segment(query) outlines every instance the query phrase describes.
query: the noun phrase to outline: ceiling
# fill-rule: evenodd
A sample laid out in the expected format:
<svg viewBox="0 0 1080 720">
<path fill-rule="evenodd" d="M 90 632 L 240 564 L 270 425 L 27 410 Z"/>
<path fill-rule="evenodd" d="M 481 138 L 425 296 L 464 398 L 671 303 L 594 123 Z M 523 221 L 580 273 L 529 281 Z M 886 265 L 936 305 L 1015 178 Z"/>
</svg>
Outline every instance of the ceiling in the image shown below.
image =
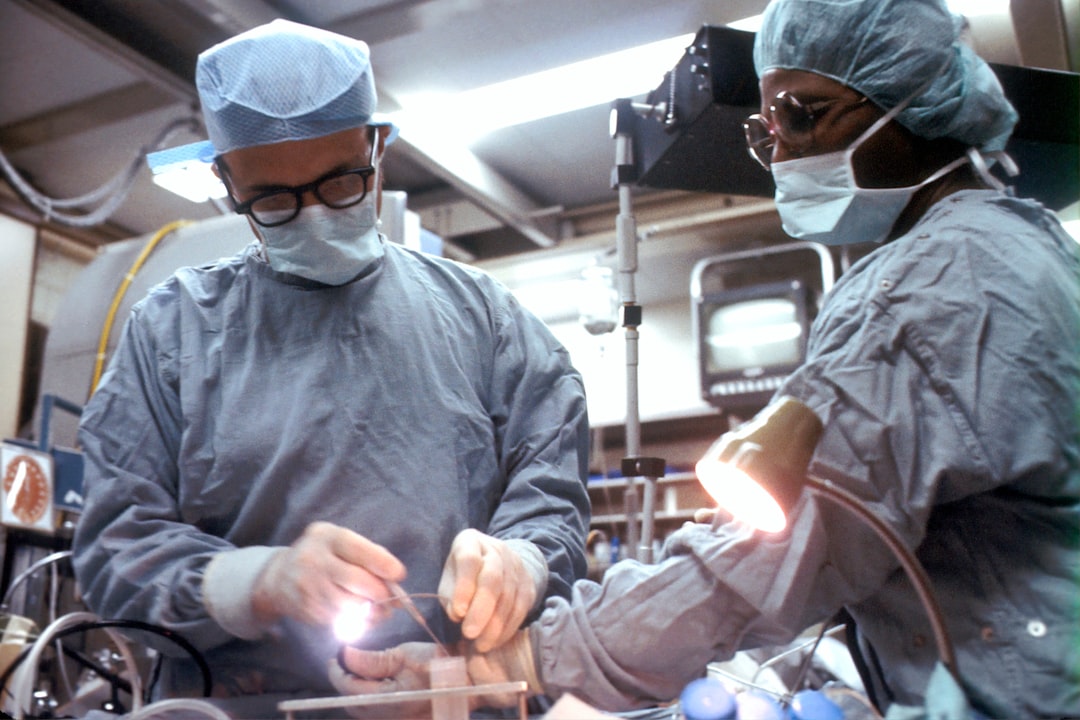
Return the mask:
<svg viewBox="0 0 1080 720">
<path fill-rule="evenodd" d="M 661 39 L 694 32 L 706 24 L 724 24 L 761 12 L 763 0 L 336 0 L 3 0 L 0 4 L 0 151 L 34 190 L 53 199 L 83 196 L 133 168 L 132 185 L 78 209 L 56 206 L 55 214 L 75 216 L 64 229 L 90 246 L 154 232 L 175 219 L 209 219 L 222 211 L 210 203 L 194 204 L 153 185 L 143 157 L 146 150 L 204 140 L 192 78 L 197 54 L 218 41 L 279 16 L 361 38 L 370 44 L 382 111 L 398 110 L 395 100 L 423 90 L 456 92 Z M 575 234 L 574 220 L 599 208 L 613 217 L 616 198 L 610 183 L 616 148 L 608 133 L 608 99 L 595 107 L 498 131 L 469 146 L 469 156 L 448 162 L 403 134 L 384 160 L 385 188 L 408 192 L 409 207 L 420 213 L 426 227 L 436 223 L 451 252 L 463 259 L 501 257 L 551 245 Z M 1077 0 L 1061 0 L 1061 6 L 1039 0 L 1012 0 L 1014 22 L 985 34 L 984 46 L 1001 62 L 1076 70 Z M 1 183 L 0 210 L 39 222 L 42 217 Z M 120 204 L 103 220 L 78 218 L 114 198 Z M 639 189 L 638 195 L 668 198 L 673 192 Z M 679 58 L 672 56 L 670 65 L 656 69 L 656 85 Z M 702 198 L 700 204 L 723 203 L 720 198 Z"/>
</svg>

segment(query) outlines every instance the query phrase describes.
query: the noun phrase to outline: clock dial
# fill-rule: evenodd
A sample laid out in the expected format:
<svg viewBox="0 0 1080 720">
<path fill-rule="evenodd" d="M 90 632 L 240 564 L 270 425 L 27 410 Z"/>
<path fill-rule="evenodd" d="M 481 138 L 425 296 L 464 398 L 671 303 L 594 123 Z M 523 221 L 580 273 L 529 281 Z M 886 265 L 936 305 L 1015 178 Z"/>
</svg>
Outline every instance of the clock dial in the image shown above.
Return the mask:
<svg viewBox="0 0 1080 720">
<path fill-rule="evenodd" d="M 32 525 L 40 521 L 48 509 L 49 482 L 44 470 L 36 459 L 28 455 L 23 454 L 16 456 L 8 463 L 3 480 L 6 503 L 10 512 L 22 523 Z"/>
</svg>

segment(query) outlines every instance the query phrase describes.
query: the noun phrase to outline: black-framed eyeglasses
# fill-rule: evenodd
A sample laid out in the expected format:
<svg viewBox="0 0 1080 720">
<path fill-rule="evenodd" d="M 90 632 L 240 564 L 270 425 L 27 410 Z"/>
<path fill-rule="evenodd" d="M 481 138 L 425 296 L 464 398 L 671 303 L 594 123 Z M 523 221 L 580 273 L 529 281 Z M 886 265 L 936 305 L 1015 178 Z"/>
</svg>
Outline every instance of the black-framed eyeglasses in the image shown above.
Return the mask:
<svg viewBox="0 0 1080 720">
<path fill-rule="evenodd" d="M 300 214 L 303 204 L 303 196 L 309 191 L 313 193 L 320 203 L 334 209 L 344 209 L 358 204 L 364 200 L 368 192 L 368 179 L 374 175 L 377 146 L 377 134 L 371 132 L 371 153 L 369 165 L 352 169 L 331 171 L 308 183 L 269 189 L 243 202 L 238 202 L 232 194 L 231 181 L 226 182 L 226 188 L 235 212 L 248 215 L 261 227 L 274 227 L 288 223 Z M 217 162 L 223 171 L 223 176 L 229 176 L 229 170 L 223 158 L 219 157 Z"/>
<path fill-rule="evenodd" d="M 769 117 L 759 114 L 752 114 L 744 121 L 743 126 L 749 151 L 752 157 L 766 170 L 770 170 L 776 135 L 796 152 L 801 152 L 814 144 L 817 123 L 829 108 L 840 105 L 845 112 L 868 102 L 868 98 L 863 96 L 856 100 L 836 98 L 807 103 L 800 100 L 794 95 L 786 91 L 780 91 L 769 106 Z"/>
<path fill-rule="evenodd" d="M 333 171 L 309 183 L 269 190 L 243 202 L 232 201 L 235 212 L 249 215 L 259 226 L 270 227 L 282 225 L 294 219 L 301 210 L 304 194 L 311 191 L 322 204 L 335 209 L 342 209 L 361 203 L 367 195 L 368 179 L 374 175 L 376 169 L 372 165 L 341 171 Z"/>
</svg>

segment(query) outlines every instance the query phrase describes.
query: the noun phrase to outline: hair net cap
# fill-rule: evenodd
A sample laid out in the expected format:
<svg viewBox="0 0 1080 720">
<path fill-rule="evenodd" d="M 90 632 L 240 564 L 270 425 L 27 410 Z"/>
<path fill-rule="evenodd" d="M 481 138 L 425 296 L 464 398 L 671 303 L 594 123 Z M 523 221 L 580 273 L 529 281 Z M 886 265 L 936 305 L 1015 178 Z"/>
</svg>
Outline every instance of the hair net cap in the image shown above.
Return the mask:
<svg viewBox="0 0 1080 720">
<path fill-rule="evenodd" d="M 289 21 L 279 19 L 242 33 L 208 49 L 199 55 L 196 70 L 196 84 L 210 141 L 219 154 L 246 147 L 314 138 L 369 124 L 376 107 L 377 99 L 368 46 L 363 41 Z"/>
<path fill-rule="evenodd" d="M 1003 150 L 1018 117 L 990 67 L 959 39 L 959 18 L 954 18 L 941 0 L 772 0 L 766 10 L 754 45 L 754 62 L 759 76 L 771 68 L 801 70 L 826 76 L 858 91 L 887 111 L 913 95 L 911 103 L 897 115 L 897 121 L 918 136 L 930 139 L 948 137 L 987 152 Z"/>
</svg>

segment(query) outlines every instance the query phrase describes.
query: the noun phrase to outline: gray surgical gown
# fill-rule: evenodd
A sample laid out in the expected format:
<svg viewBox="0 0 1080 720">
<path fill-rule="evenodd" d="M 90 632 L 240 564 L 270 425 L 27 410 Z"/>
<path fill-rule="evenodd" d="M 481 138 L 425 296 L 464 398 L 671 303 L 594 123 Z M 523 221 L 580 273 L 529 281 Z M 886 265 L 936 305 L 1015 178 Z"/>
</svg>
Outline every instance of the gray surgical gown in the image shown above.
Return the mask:
<svg viewBox="0 0 1080 720">
<path fill-rule="evenodd" d="M 134 307 L 114 357 L 81 422 L 80 439 L 86 454 L 86 506 L 75 535 L 74 556 L 78 579 L 90 609 L 103 616 L 156 623 L 181 633 L 206 656 L 219 691 L 232 695 L 282 693 L 336 695 L 327 678 L 326 661 L 338 651 L 328 629 L 284 622 L 260 636 L 244 616 L 246 591 L 274 547 L 290 545 L 311 521 L 322 520 L 349 528 L 390 549 L 407 567 L 406 592 L 434 594 L 454 535 L 471 526 L 500 539 L 532 542 L 548 565 L 547 595 L 562 596 L 585 570 L 584 539 L 590 516 L 586 489 L 588 427 L 582 382 L 566 353 L 541 322 L 521 307 L 503 286 L 472 268 L 386 243 L 385 256 L 357 280 L 333 288 L 273 271 L 256 253 L 257 244 L 212 266 L 181 270 Z M 177 646 L 150 637 L 142 638 L 170 656 L 161 679 L 166 693 L 195 693 L 202 685 L 194 666 Z M 416 624 L 400 610 L 365 639 L 371 648 L 427 638 Z M 236 589 L 233 607 L 208 612 L 203 574 L 212 559 L 222 562 L 216 587 Z M 434 599 L 420 597 L 415 602 L 439 634 L 452 641 L 455 631 Z"/>
<path fill-rule="evenodd" d="M 991 191 L 963 191 L 938 202 L 908 234 L 872 252 L 838 280 L 813 327 L 806 361 L 779 392 L 804 400 L 825 423 L 810 471 L 855 493 L 898 532 L 928 570 L 955 646 L 963 685 L 972 706 L 997 719 L 1080 716 L 1080 255 L 1076 244 L 1041 206 Z M 713 659 L 725 659 L 740 649 L 788 642 L 801 631 L 847 607 L 884 670 L 885 702 L 919 706 L 937 655 L 925 613 L 898 564 L 866 526 L 825 498 L 803 496 L 787 534 L 762 538 L 731 522 L 714 533 L 702 525 L 688 525 L 668 540 L 662 561 L 652 567 L 627 560 L 610 568 L 601 584 L 579 581 L 570 600 L 551 599 L 531 633 L 543 685 L 549 693 L 572 692 L 606 709 L 621 709 L 670 700 Z"/>
</svg>

